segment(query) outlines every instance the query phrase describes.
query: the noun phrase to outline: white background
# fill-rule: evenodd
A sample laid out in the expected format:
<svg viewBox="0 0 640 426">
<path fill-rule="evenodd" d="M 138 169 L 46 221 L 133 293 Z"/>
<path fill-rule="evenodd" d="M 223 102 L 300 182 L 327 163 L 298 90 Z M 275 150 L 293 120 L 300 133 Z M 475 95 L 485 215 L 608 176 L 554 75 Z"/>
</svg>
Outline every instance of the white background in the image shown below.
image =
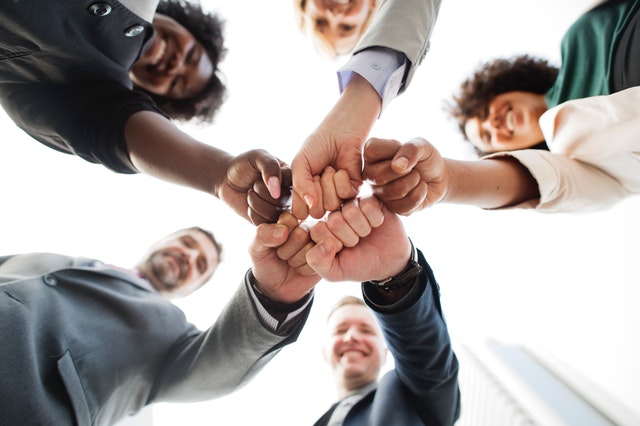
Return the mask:
<svg viewBox="0 0 640 426">
<path fill-rule="evenodd" d="M 628 406 L 640 411 L 640 309 L 640 224 L 640 198 L 634 197 L 605 212 L 585 215 L 562 214 L 546 215 L 529 211 L 489 212 L 467 206 L 439 205 L 404 220 L 411 236 L 432 265 L 441 286 L 443 306 L 455 346 L 494 337 L 504 342 L 537 346 L 554 355 Z M 0 230 L 0 254 L 47 251 L 92 257 L 124 266 L 132 266 L 152 242 L 176 229 L 195 224 L 212 229 L 224 246 L 224 260 L 210 284 L 192 296 L 177 302 L 201 329 L 210 326 L 250 265 L 246 249 L 253 236 L 253 228 L 214 197 L 140 175 L 125 176 L 44 147 L 15 128 L 5 115 L 0 113 L 0 172 L 3 183 Z M 331 63 L 318 58 L 296 29 L 290 1 L 205 0 L 205 7 L 225 16 L 228 55 L 222 66 L 231 95 L 212 127 L 184 127 L 199 139 L 235 154 L 254 148 L 264 148 L 289 162 L 306 136 L 315 128 L 339 96 L 335 71 L 342 62 Z M 526 52 L 559 61 L 559 41 L 568 27 L 592 2 L 584 0 L 456 0 L 444 1 L 428 55 L 407 92 L 392 102 L 370 135 L 405 140 L 419 135 L 428 139 L 450 157 L 465 158 L 470 151 L 442 110 L 443 103 L 480 60 Z M 331 376 L 321 357 L 324 318 L 329 306 L 343 293 L 359 294 L 357 283 L 321 283 L 317 288 L 313 312 L 299 342 L 284 349 L 251 384 L 230 397 L 198 404 L 159 404 L 152 410 L 155 425 L 310 425 L 335 399 Z"/>
</svg>

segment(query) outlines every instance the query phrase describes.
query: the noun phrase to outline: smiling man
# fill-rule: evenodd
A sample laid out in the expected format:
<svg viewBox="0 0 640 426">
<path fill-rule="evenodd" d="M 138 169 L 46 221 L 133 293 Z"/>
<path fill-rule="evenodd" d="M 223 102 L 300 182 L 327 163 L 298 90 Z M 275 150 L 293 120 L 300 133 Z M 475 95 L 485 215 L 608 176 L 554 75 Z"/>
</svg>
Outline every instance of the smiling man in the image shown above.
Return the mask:
<svg viewBox="0 0 640 426">
<path fill-rule="evenodd" d="M 146 278 L 156 291 L 169 298 L 184 297 L 197 289 L 210 279 L 218 265 L 222 248 L 211 233 L 200 228 L 195 227 L 181 230 L 171 234 L 154 244 L 136 266 L 136 270 Z"/>
<path fill-rule="evenodd" d="M 310 291 L 318 280 L 315 276 L 294 276 L 288 265 L 275 255 L 276 247 L 286 242 L 292 256 L 305 249 L 306 239 L 290 242 L 285 225 L 274 224 L 275 229 L 260 230 L 250 248 L 253 265 L 213 325 L 206 330 L 198 330 L 168 298 L 185 296 L 207 282 L 218 265 L 221 249 L 212 234 L 199 228 L 188 228 L 170 234 L 153 245 L 135 268 L 123 268 L 86 258 L 76 258 L 50 253 L 31 253 L 0 257 L 0 326 L 1 356 L 0 417 L 5 424 L 46 425 L 110 425 L 154 402 L 197 402 L 224 396 L 244 386 L 286 345 L 296 340 L 307 318 L 313 296 Z M 286 323 L 276 329 L 271 323 L 269 310 L 255 294 L 254 285 L 271 295 L 270 304 L 288 309 Z"/>
<path fill-rule="evenodd" d="M 460 399 L 458 383 L 458 362 L 454 353 L 440 304 L 439 286 L 429 265 L 420 251 L 414 248 L 406 234 L 401 219 L 372 198 L 344 203 L 342 210 L 330 213 L 327 219 L 316 224 L 311 230 L 311 237 L 316 244 L 306 255 L 307 264 L 328 281 L 361 281 L 362 299 L 350 296 L 341 299 L 330 312 L 327 324 L 328 333 L 323 350 L 324 358 L 332 370 L 339 400 L 316 422 L 315 426 L 453 425 L 460 414 Z M 394 368 L 378 379 L 387 356 L 385 342 L 394 360 Z M 343 236 L 349 234 L 346 230 L 361 237 L 355 242 L 348 242 Z M 369 221 L 376 209 L 383 215 L 383 220 Z M 377 227 L 367 230 L 367 221 Z M 359 208 L 366 220 L 357 214 Z M 340 243 L 331 235 L 339 235 Z"/>
</svg>

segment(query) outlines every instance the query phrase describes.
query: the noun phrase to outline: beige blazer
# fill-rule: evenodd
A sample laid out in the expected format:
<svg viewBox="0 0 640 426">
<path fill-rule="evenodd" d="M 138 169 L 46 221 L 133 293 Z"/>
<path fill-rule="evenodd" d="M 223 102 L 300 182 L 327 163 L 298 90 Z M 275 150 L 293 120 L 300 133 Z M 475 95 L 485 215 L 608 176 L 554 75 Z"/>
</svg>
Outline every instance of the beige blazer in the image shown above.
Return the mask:
<svg viewBox="0 0 640 426">
<path fill-rule="evenodd" d="M 354 53 L 374 46 L 386 47 L 404 53 L 410 62 L 404 83 L 400 90 L 401 93 L 409 85 L 417 66 L 421 64 L 429 48 L 429 42 L 438 14 L 441 2 L 440 0 L 382 0 L 378 10 L 369 28 L 356 47 Z"/>
</svg>

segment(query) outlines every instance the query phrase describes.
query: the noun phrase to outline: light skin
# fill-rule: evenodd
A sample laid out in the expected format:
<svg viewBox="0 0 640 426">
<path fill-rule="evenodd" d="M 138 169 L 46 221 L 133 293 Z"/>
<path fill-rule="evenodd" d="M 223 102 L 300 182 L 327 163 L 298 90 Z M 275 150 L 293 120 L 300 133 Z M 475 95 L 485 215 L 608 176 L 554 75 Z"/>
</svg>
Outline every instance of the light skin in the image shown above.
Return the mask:
<svg viewBox="0 0 640 426">
<path fill-rule="evenodd" d="M 293 303 L 301 299 L 311 291 L 320 279 L 318 275 L 306 265 L 305 256 L 313 244 L 310 240 L 308 230 L 299 224 L 298 220 L 288 212 L 283 212 L 276 223 L 266 223 L 259 225 L 256 229 L 256 236 L 249 249 L 249 253 L 253 263 L 252 271 L 257 282 L 257 289 L 272 300 L 285 303 Z"/>
<path fill-rule="evenodd" d="M 327 281 L 358 281 L 379 280 L 396 275 L 404 269 L 411 255 L 411 246 L 402 223 L 397 215 L 393 214 L 375 197 L 368 197 L 359 201 L 353 200 L 346 203 L 341 210 L 330 213 L 325 221 L 317 223 L 311 230 L 311 236 L 317 245 L 307 253 L 307 263 Z M 339 398 L 343 398 L 351 391 L 375 381 L 386 358 L 387 352 L 381 330 L 373 314 L 365 305 L 347 304 L 336 309 L 328 319 L 328 336 L 322 352 L 333 373 Z M 368 233 L 364 232 L 363 222 L 357 219 L 357 209 L 370 225 Z M 352 234 L 362 235 L 355 242 L 350 240 L 345 224 L 353 230 Z"/>
<path fill-rule="evenodd" d="M 304 297 L 315 285 L 321 277 L 328 281 L 363 281 L 386 278 L 397 274 L 405 268 L 410 256 L 411 248 L 400 219 L 389 211 L 374 196 L 358 200 L 352 200 L 346 203 L 341 210 L 333 212 L 325 219 L 316 223 L 309 229 L 289 212 L 283 212 L 277 223 L 257 226 L 257 236 L 249 251 L 254 263 L 253 271 L 260 291 L 273 300 L 292 303 Z"/>
<path fill-rule="evenodd" d="M 332 47 L 336 54 L 343 54 L 351 52 L 359 40 L 364 30 L 365 23 L 369 17 L 375 10 L 375 0 L 306 0 L 304 13 L 309 21 L 309 24 L 314 31 L 322 35 Z"/>
<path fill-rule="evenodd" d="M 209 237 L 198 230 L 192 229 L 186 229 L 178 231 L 167 236 L 150 247 L 147 253 L 137 264 L 135 269 L 142 273 L 159 293 L 168 298 L 178 298 L 183 297 L 193 292 L 211 278 L 219 262 L 219 254 L 215 246 Z"/>
<path fill-rule="evenodd" d="M 398 274 L 406 265 L 411 253 L 411 247 L 400 219 L 383 206 L 374 196 L 359 200 L 352 200 L 344 204 L 341 210 L 333 212 L 324 220 L 316 223 L 309 233 L 291 213 L 283 213 L 277 224 L 262 224 L 257 227 L 256 238 L 249 251 L 254 263 L 253 272 L 259 284 L 258 289 L 273 300 L 291 303 L 301 299 L 314 287 L 321 277 L 330 281 L 365 281 Z M 350 391 L 375 381 L 386 358 L 387 352 L 379 325 L 370 310 L 366 306 L 346 305 L 335 310 L 329 319 L 329 335 L 323 353 L 334 374 L 340 399 Z"/>
<path fill-rule="evenodd" d="M 334 212 L 324 220 L 313 225 L 301 222 L 289 212 L 283 212 L 276 223 L 263 223 L 257 227 L 255 239 L 249 250 L 254 264 L 253 273 L 258 283 L 258 289 L 272 300 L 288 303 L 294 303 L 306 295 L 320 279 L 318 271 L 310 266 L 307 259 L 310 255 L 315 264 L 319 265 L 332 262 L 343 247 L 352 247 L 358 244 L 361 238 L 370 234 L 373 229 L 381 225 L 384 219 L 381 203 L 373 197 L 361 200 L 353 200 L 345 204 L 341 211 Z M 312 240 L 312 233 L 323 245 L 317 249 L 316 241 Z M 334 275 L 328 274 L 321 277 L 331 280 Z M 356 273 L 361 273 L 362 268 L 358 264 Z"/>
<path fill-rule="evenodd" d="M 340 201 L 355 197 L 362 183 L 362 147 L 381 110 L 381 100 L 375 89 L 362 77 L 355 74 L 341 95 L 337 103 L 316 129 L 305 141 L 291 163 L 293 184 L 292 213 L 301 220 L 310 215 L 315 218 L 320 218 L 328 211 L 333 211 L 340 206 Z M 341 192 L 336 193 L 339 199 L 325 205 L 319 186 L 319 178 L 328 165 L 341 172 L 337 177 L 341 182 L 334 184 Z"/>
<path fill-rule="evenodd" d="M 201 43 L 183 26 L 172 18 L 162 14 L 155 14 L 153 24 L 156 34 L 151 45 L 141 56 L 130 71 L 130 77 L 136 85 L 154 94 L 175 99 L 187 99 L 195 96 L 205 88 L 213 76 L 214 68 L 212 62 Z"/>
<path fill-rule="evenodd" d="M 372 138 L 368 141 L 364 149 L 365 164 L 364 169 L 364 176 L 372 182 L 373 193 L 385 203 L 392 211 L 406 215 L 441 202 L 468 204 L 490 209 L 511 206 L 530 200 L 539 198 L 537 182 L 524 166 L 509 157 L 471 161 L 462 161 L 443 158 L 432 144 L 421 138 L 416 138 L 405 144 L 392 140 Z"/>
<path fill-rule="evenodd" d="M 311 229 L 311 239 L 317 244 L 306 253 L 307 264 L 327 281 L 353 281 L 360 282 L 372 280 L 382 280 L 400 273 L 406 266 L 411 254 L 411 247 L 402 223 L 397 215 L 388 210 L 376 197 L 367 197 L 360 200 L 356 199 L 346 202 L 342 209 L 330 213 L 325 220 L 317 223 Z M 364 232 L 368 228 L 369 232 Z"/>
<path fill-rule="evenodd" d="M 465 125 L 465 133 L 472 144 L 484 152 L 489 153 L 525 149 L 535 145 L 544 140 L 543 134 L 539 124 L 540 117 L 547 109 L 544 94 L 537 94 L 530 92 L 513 91 L 501 94 L 495 97 L 488 106 L 488 116 L 483 120 L 479 118 L 468 119 Z"/>
<path fill-rule="evenodd" d="M 338 393 L 340 399 L 346 396 L 349 392 L 373 382 L 376 380 L 386 360 L 387 352 L 381 330 L 373 314 L 366 306 L 357 304 L 345 304 L 334 311 L 329 318 L 327 323 L 328 335 L 323 350 L 323 356 L 333 373 Z"/>
</svg>

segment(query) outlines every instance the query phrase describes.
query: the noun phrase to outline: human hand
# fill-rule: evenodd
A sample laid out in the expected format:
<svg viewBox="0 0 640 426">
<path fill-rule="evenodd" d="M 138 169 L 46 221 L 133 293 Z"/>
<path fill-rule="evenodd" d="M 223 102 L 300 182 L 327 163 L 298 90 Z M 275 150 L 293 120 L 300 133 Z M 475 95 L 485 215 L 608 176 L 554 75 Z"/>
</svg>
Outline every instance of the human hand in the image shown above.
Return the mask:
<svg viewBox="0 0 640 426">
<path fill-rule="evenodd" d="M 272 300 L 287 303 L 293 303 L 299 300 L 312 290 L 320 278 L 306 263 L 305 255 L 314 245 L 310 238 L 308 230 L 300 226 L 299 222 L 291 213 L 283 212 L 277 222 L 273 224 L 265 223 L 259 225 L 256 230 L 256 236 L 249 249 L 250 255 L 253 263 L 252 271 L 257 283 L 258 290 Z"/>
<path fill-rule="evenodd" d="M 371 182 L 373 193 L 393 212 L 398 214 L 407 215 L 435 204 L 444 198 L 448 188 L 448 182 L 446 164 L 437 149 L 423 138 L 415 138 L 406 143 L 402 144 L 394 140 L 372 138 L 367 141 L 363 150 L 364 156 L 364 168 L 363 177 Z"/>
<path fill-rule="evenodd" d="M 411 253 L 411 246 L 401 221 L 397 215 L 391 212 L 375 197 L 369 197 L 356 202 L 355 200 L 345 203 L 342 210 L 330 213 L 325 221 L 319 222 L 311 229 L 311 238 L 317 244 L 306 253 L 307 264 L 327 281 L 357 281 L 380 280 L 396 275 L 405 268 Z M 363 220 L 364 216 L 368 225 Z"/>
<path fill-rule="evenodd" d="M 342 200 L 346 200 L 355 197 L 362 182 L 361 172 L 362 168 L 361 147 L 364 139 L 343 138 L 339 141 L 339 135 L 327 136 L 316 130 L 305 142 L 292 162 L 293 177 L 292 212 L 298 219 L 303 219 L 310 215 L 314 218 L 321 218 L 326 212 L 335 210 L 342 204 Z M 334 192 L 334 199 L 325 200 L 322 194 L 321 185 L 329 183 L 329 174 L 336 174 L 335 168 L 341 169 L 336 178 L 341 179 L 341 183 L 331 185 L 342 192 Z M 330 168 L 328 174 L 323 173 L 328 166 L 335 166 Z M 296 172 L 298 174 L 296 183 Z M 324 179 L 320 176 L 326 175 Z"/>
<path fill-rule="evenodd" d="M 280 197 L 276 199 L 272 197 L 271 193 L 264 181 L 260 180 L 255 181 L 252 188 L 247 191 L 247 202 L 249 207 L 248 214 L 251 221 L 256 225 L 263 223 L 275 223 L 278 219 L 283 211 L 289 211 L 291 202 L 291 170 L 288 166 L 284 165 L 281 169 L 282 176 L 280 188 Z"/>
<path fill-rule="evenodd" d="M 292 202 L 292 213 L 299 219 L 303 219 L 310 215 L 315 218 L 320 218 L 331 208 L 335 208 L 335 202 L 325 208 L 324 201 L 318 191 L 319 182 L 316 177 L 320 176 L 327 166 L 331 166 L 336 170 L 343 170 L 349 178 L 349 185 L 340 185 L 341 192 L 337 194 L 343 201 L 355 197 L 362 182 L 362 146 L 380 111 L 381 99 L 373 87 L 363 78 L 356 74 L 345 89 L 337 103 L 315 131 L 307 138 L 291 163 L 293 187 Z"/>
<path fill-rule="evenodd" d="M 231 159 L 227 166 L 225 176 L 221 184 L 215 190 L 216 195 L 236 212 L 256 225 L 267 222 L 275 222 L 279 215 L 289 202 L 291 182 L 291 172 L 286 164 L 264 150 L 258 149 L 246 152 Z"/>
</svg>

